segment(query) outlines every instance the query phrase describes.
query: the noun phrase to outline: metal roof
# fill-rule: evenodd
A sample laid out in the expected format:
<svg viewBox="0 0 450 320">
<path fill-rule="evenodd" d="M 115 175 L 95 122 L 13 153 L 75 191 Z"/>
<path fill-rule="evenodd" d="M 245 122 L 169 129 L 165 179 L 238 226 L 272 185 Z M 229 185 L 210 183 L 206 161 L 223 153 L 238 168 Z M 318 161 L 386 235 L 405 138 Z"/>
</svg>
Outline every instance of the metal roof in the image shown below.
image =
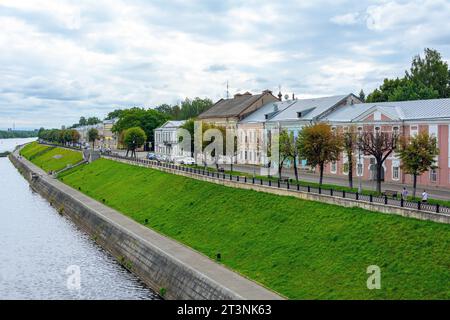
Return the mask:
<svg viewBox="0 0 450 320">
<path fill-rule="evenodd" d="M 297 101 L 295 100 L 287 100 L 283 101 L 271 102 L 264 105 L 260 108 L 253 112 L 242 120 L 241 119 L 240 123 L 255 123 L 264 122 L 272 118 L 287 108 L 291 105 Z M 268 118 L 265 116 L 268 115 Z"/>
<path fill-rule="evenodd" d="M 350 95 L 336 95 L 338 96 L 323 97 L 319 98 L 305 99 L 301 99 L 295 100 L 295 103 L 294 103 L 271 119 L 270 121 L 278 121 L 295 120 L 299 120 L 298 116 L 298 112 L 309 111 L 306 115 L 300 119 L 305 120 L 311 120 L 318 116 L 329 109 L 333 107 Z"/>
<path fill-rule="evenodd" d="M 450 118 L 450 99 L 434 99 L 410 101 L 364 103 L 351 105 L 346 105 L 342 106 L 321 120 L 334 121 L 352 121 L 363 115 L 365 113 L 372 109 L 386 113 L 387 116 L 391 115 L 401 120 L 415 120 L 441 118 Z"/>
</svg>

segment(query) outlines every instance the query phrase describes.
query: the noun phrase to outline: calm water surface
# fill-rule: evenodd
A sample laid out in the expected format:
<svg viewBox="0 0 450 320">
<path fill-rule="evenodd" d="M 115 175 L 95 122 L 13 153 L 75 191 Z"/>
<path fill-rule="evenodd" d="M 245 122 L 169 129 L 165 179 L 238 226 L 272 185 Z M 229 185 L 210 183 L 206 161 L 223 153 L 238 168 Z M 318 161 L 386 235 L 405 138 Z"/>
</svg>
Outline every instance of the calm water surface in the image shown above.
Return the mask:
<svg viewBox="0 0 450 320">
<path fill-rule="evenodd" d="M 156 295 L 134 276 L 116 262 L 114 258 L 94 243 L 86 234 L 81 231 L 68 219 L 59 215 L 44 199 L 30 189 L 27 182 L 17 171 L 7 158 L 0 158 L 0 299 L 157 299 Z M 31 140 L 23 139 L 0 140 L 0 152 L 11 150 L 17 145 Z"/>
</svg>

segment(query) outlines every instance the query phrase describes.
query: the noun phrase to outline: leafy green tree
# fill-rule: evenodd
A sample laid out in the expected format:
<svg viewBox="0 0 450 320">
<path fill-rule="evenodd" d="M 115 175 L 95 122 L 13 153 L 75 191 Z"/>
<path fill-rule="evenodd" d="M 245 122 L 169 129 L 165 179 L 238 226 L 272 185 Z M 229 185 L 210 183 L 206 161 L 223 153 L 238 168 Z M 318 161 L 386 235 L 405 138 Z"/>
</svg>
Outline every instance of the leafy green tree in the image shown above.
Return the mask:
<svg viewBox="0 0 450 320">
<path fill-rule="evenodd" d="M 110 120 L 118 118 L 120 118 L 123 112 L 123 110 L 121 109 L 116 109 L 113 111 L 108 113 L 106 117 L 105 116 L 105 120 Z"/>
<path fill-rule="evenodd" d="M 93 128 L 91 128 L 88 132 L 88 141 L 91 142 L 92 142 L 93 150 L 95 147 L 95 142 L 98 138 L 99 140 L 99 133 L 97 129 Z"/>
<path fill-rule="evenodd" d="M 363 90 L 362 88 L 359 94 L 359 99 L 363 102 L 365 102 L 366 96 Z"/>
<path fill-rule="evenodd" d="M 279 178 L 281 179 L 282 170 L 284 163 L 287 159 L 291 159 L 293 161 L 296 180 L 298 183 L 298 173 L 297 162 L 298 148 L 297 150 L 293 132 L 289 132 L 284 129 L 280 132 L 279 141 L 279 153 L 278 170 Z"/>
<path fill-rule="evenodd" d="M 81 117 L 80 118 L 80 119 L 78 123 L 79 126 L 83 126 L 87 125 L 87 121 L 85 117 L 83 116 Z"/>
<path fill-rule="evenodd" d="M 113 132 L 119 134 L 123 131 L 127 129 L 135 127 L 139 127 L 143 129 L 146 135 L 147 142 L 154 141 L 154 130 L 163 124 L 169 119 L 167 115 L 161 113 L 156 110 L 152 109 L 147 110 L 142 108 L 135 107 L 130 109 L 124 110 L 119 119 L 114 125 L 112 129 Z"/>
<path fill-rule="evenodd" d="M 406 78 L 417 84 L 437 91 L 437 96 L 440 98 L 445 98 L 450 97 L 450 75 L 448 63 L 442 60 L 441 54 L 436 50 L 426 48 L 424 51 L 424 55 L 423 59 L 420 55 L 414 57 L 411 65 L 410 72 L 406 72 Z"/>
<path fill-rule="evenodd" d="M 126 156 L 128 156 L 129 151 L 131 151 L 131 157 L 136 157 L 136 153 L 135 150 L 143 146 L 147 139 L 147 137 L 143 129 L 139 127 L 134 127 L 127 129 L 124 133 L 124 142 L 127 148 L 127 152 Z"/>
<path fill-rule="evenodd" d="M 191 156 L 195 155 L 194 154 L 194 139 L 195 123 L 195 119 L 191 118 L 189 119 L 180 127 L 188 131 L 190 135 L 191 152 Z M 180 137 L 179 139 L 181 140 L 182 138 Z"/>
<path fill-rule="evenodd" d="M 72 144 L 74 144 L 78 143 L 80 139 L 80 135 L 78 131 L 73 129 L 71 129 L 70 132 L 71 137 L 70 138 L 70 142 L 71 140 Z"/>
<path fill-rule="evenodd" d="M 323 181 L 323 173 L 325 164 L 334 161 L 338 161 L 341 152 L 343 148 L 343 144 L 342 137 L 332 130 L 330 125 L 323 123 L 318 123 L 304 127 L 298 136 L 296 144 L 299 156 L 303 159 L 306 159 L 309 165 L 313 167 L 319 166 L 320 174 L 319 184 L 322 185 Z"/>
<path fill-rule="evenodd" d="M 379 88 L 374 90 L 367 98 L 367 102 L 376 102 L 416 100 L 422 99 L 443 98 L 450 97 L 450 73 L 447 62 L 443 61 L 440 53 L 435 50 L 426 48 L 423 59 L 420 55 L 415 56 L 412 61 L 410 71 L 405 71 L 405 75 L 403 78 L 389 79 L 384 79 L 383 83 Z"/>
<path fill-rule="evenodd" d="M 439 155 L 439 150 L 437 146 L 437 140 L 436 138 L 425 133 L 420 133 L 417 135 L 409 138 L 403 137 L 400 140 L 399 147 L 397 152 L 402 163 L 401 167 L 404 172 L 413 176 L 413 198 L 416 194 L 417 180 L 418 176 L 431 169 L 436 169 L 435 162 L 436 164 L 436 156 Z"/>
<path fill-rule="evenodd" d="M 102 122 L 99 118 L 95 117 L 89 117 L 87 120 L 87 125 L 94 125 L 98 124 Z"/>
</svg>

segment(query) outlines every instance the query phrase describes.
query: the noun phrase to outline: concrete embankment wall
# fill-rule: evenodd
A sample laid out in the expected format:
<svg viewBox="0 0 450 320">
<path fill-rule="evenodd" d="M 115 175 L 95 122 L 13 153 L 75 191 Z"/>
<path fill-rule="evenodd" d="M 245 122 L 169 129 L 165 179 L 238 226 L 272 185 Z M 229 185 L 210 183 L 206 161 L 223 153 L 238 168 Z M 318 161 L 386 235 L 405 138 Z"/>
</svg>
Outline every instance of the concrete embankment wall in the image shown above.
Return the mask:
<svg viewBox="0 0 450 320">
<path fill-rule="evenodd" d="M 29 182 L 32 188 L 50 202 L 61 214 L 69 216 L 78 226 L 86 232 L 101 246 L 108 251 L 127 268 L 158 293 L 165 292 L 164 299 L 281 299 L 279 295 L 216 263 L 196 252 L 141 225 L 136 222 L 50 177 L 46 175 L 31 163 L 14 154 L 10 156 L 12 162 Z"/>
<path fill-rule="evenodd" d="M 296 197 L 302 199 L 337 205 L 345 207 L 357 207 L 371 211 L 375 211 L 387 214 L 391 214 L 423 220 L 428 220 L 440 223 L 450 224 L 450 215 L 446 214 L 421 211 L 415 209 L 382 204 L 373 202 L 358 201 L 351 199 L 332 196 L 322 194 L 303 192 L 294 190 L 282 189 L 275 187 L 271 187 L 264 185 L 244 183 L 225 179 L 219 179 L 215 177 L 201 175 L 169 168 L 133 162 L 129 160 L 111 158 L 109 159 L 133 165 L 149 167 L 172 174 L 182 175 L 187 177 L 235 188 L 247 189 L 279 195 Z"/>
</svg>

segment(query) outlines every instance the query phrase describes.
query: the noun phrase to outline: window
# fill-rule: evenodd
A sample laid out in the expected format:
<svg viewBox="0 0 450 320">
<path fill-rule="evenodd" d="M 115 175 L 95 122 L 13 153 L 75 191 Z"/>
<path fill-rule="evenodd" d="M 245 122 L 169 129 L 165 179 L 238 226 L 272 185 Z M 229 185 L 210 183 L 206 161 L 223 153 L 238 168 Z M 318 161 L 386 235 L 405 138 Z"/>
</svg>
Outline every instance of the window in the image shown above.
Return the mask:
<svg viewBox="0 0 450 320">
<path fill-rule="evenodd" d="M 358 176 L 362 176 L 363 174 L 363 165 L 362 163 L 358 163 L 357 166 L 357 174 Z"/>
<path fill-rule="evenodd" d="M 411 126 L 410 129 L 410 136 L 416 136 L 418 133 L 418 127 L 416 126 Z"/>
<path fill-rule="evenodd" d="M 398 166 L 394 166 L 392 170 L 392 179 L 395 180 L 399 180 L 399 168 Z"/>
<path fill-rule="evenodd" d="M 333 161 L 331 164 L 331 173 L 336 173 L 337 171 L 337 165 L 336 161 Z"/>
<path fill-rule="evenodd" d="M 249 159 L 248 158 L 248 153 L 249 152 L 245 151 L 245 160 Z"/>
<path fill-rule="evenodd" d="M 430 172 L 430 181 L 433 182 L 437 182 L 437 171 L 436 169 L 432 169 Z"/>
<path fill-rule="evenodd" d="M 344 162 L 343 169 L 343 174 L 348 175 L 349 171 L 349 165 L 347 161 L 345 164 Z"/>
</svg>

